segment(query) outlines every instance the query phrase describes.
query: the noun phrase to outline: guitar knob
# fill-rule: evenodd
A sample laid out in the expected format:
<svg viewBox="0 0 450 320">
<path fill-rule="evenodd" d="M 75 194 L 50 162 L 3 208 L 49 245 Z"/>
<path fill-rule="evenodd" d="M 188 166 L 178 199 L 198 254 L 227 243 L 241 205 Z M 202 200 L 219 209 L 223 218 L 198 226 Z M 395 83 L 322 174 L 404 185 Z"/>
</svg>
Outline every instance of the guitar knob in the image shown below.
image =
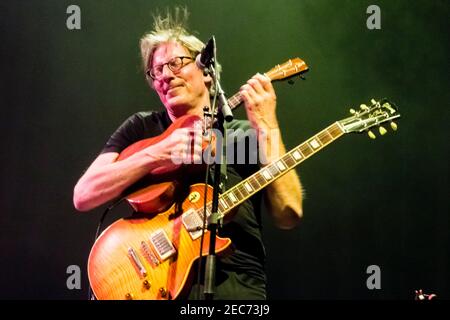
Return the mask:
<svg viewBox="0 0 450 320">
<path fill-rule="evenodd" d="M 133 295 L 130 293 L 128 293 L 125 295 L 125 299 L 128 300 L 133 300 Z"/>
<path fill-rule="evenodd" d="M 165 297 L 167 296 L 167 292 L 165 288 L 161 287 L 160 286 L 159 290 L 161 297 Z"/>
<path fill-rule="evenodd" d="M 352 113 L 352 115 L 356 114 L 356 112 L 352 107 L 349 111 L 351 115 Z"/>
<path fill-rule="evenodd" d="M 392 121 L 391 123 L 390 121 L 390 125 L 393 130 L 396 131 L 398 127 L 396 123 Z"/>
<path fill-rule="evenodd" d="M 386 134 L 387 130 L 383 127 L 381 126 L 380 125 L 379 130 L 380 135 L 382 135 Z"/>
<path fill-rule="evenodd" d="M 149 280 L 144 280 L 143 285 L 145 289 L 149 290 L 151 286 L 149 282 L 147 281 Z"/>
<path fill-rule="evenodd" d="M 376 135 L 370 130 L 368 132 L 368 136 L 372 139 L 376 139 Z"/>
</svg>

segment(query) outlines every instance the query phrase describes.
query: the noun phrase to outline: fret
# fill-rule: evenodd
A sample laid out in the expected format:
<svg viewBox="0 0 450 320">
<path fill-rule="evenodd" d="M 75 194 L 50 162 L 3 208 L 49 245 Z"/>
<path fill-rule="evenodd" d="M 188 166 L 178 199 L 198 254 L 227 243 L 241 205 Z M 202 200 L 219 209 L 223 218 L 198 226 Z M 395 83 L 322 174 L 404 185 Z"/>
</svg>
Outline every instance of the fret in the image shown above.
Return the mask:
<svg viewBox="0 0 450 320">
<path fill-rule="evenodd" d="M 320 140 L 315 137 L 314 138 L 308 141 L 308 145 L 313 148 L 313 150 L 319 149 L 321 147 L 321 143 L 318 141 Z"/>
<path fill-rule="evenodd" d="M 296 149 L 292 152 L 292 156 L 296 161 L 296 162 L 303 158 L 303 156 L 301 152 L 297 149 Z"/>
<path fill-rule="evenodd" d="M 241 201 L 248 197 L 249 193 L 243 185 L 239 184 L 237 185 L 236 186 L 237 190 L 239 191 L 242 196 Z"/>
<path fill-rule="evenodd" d="M 231 190 L 235 190 L 233 192 L 236 197 L 238 200 L 238 201 L 246 197 L 242 194 L 242 193 L 239 187 L 239 185 L 234 186 Z"/>
<path fill-rule="evenodd" d="M 317 135 L 318 138 L 322 144 L 322 145 L 326 145 L 327 144 L 333 140 L 333 138 L 329 132 L 327 131 L 329 130 L 325 130 L 323 131 Z"/>
<path fill-rule="evenodd" d="M 227 193 L 224 193 L 222 197 L 223 199 L 226 203 L 228 207 L 232 207 L 233 205 L 233 203 L 231 199 L 229 198 Z"/>
<path fill-rule="evenodd" d="M 280 160 L 276 162 L 276 164 L 278 168 L 281 172 L 285 170 L 286 168 L 286 167 L 282 159 L 280 159 Z"/>
<path fill-rule="evenodd" d="M 268 169 L 264 169 L 262 172 L 263 177 L 268 181 L 269 181 L 273 178 Z"/>
<path fill-rule="evenodd" d="M 248 181 L 251 186 L 256 190 L 258 190 L 260 186 L 260 185 L 257 180 L 254 177 L 250 176 L 252 177 L 248 178 Z"/>
<path fill-rule="evenodd" d="M 224 209 L 228 209 L 229 207 L 226 203 L 224 199 L 221 197 L 220 196 L 219 203 L 219 208 L 221 205 L 223 209 L 221 209 L 222 212 L 223 210 Z"/>
<path fill-rule="evenodd" d="M 219 202 L 222 203 L 221 200 L 223 200 L 223 202 L 227 207 L 223 210 L 219 210 L 219 212 L 223 212 L 228 211 L 234 207 L 239 203 L 244 201 L 248 198 L 255 192 L 254 188 L 252 192 L 250 192 L 245 189 L 243 185 L 239 184 L 233 187 L 223 194 Z M 228 199 L 228 201 L 226 200 L 224 199 Z M 219 206 L 220 208 L 220 203 Z M 230 204 L 229 206 L 227 205 Z"/>
<path fill-rule="evenodd" d="M 218 212 L 224 212 L 225 210 L 225 209 L 222 204 L 221 201 L 220 197 L 219 199 L 218 210 Z"/>
<path fill-rule="evenodd" d="M 255 176 L 255 177 L 260 185 L 262 187 L 266 185 L 266 181 L 262 175 L 260 174 L 262 173 L 257 173 Z"/>
<path fill-rule="evenodd" d="M 249 182 L 246 182 L 245 181 L 244 186 L 249 193 L 252 193 L 250 192 L 254 191 L 254 189 L 250 184 Z"/>
<path fill-rule="evenodd" d="M 295 151 L 290 151 L 292 152 L 288 153 L 284 156 L 282 158 L 285 164 L 290 168 L 296 164 L 296 160 L 295 162 L 293 155 L 291 153 L 295 152 L 297 150 L 295 149 L 294 149 Z M 301 159 L 301 154 L 299 156 Z"/>
<path fill-rule="evenodd" d="M 272 176 L 276 178 L 280 172 L 277 167 L 276 164 L 270 164 L 272 165 L 268 165 L 267 168 Z"/>
<path fill-rule="evenodd" d="M 304 142 L 301 146 L 300 144 L 300 149 L 302 153 L 303 155 L 304 153 L 305 157 L 307 157 L 313 153 L 313 151 L 309 145 L 305 143 Z"/>
<path fill-rule="evenodd" d="M 227 193 L 228 198 L 233 202 L 231 203 L 235 203 L 238 202 L 238 198 L 237 198 L 232 190 L 235 188 L 233 188 L 228 191 L 230 192 L 227 192 Z"/>
<path fill-rule="evenodd" d="M 336 123 L 335 122 L 328 130 L 328 131 L 333 138 L 334 139 L 338 137 L 343 133 L 338 124 Z"/>
<path fill-rule="evenodd" d="M 230 98 L 228 100 L 229 105 L 233 108 L 239 105 L 242 101 L 242 99 L 239 93 L 237 93 Z"/>
</svg>

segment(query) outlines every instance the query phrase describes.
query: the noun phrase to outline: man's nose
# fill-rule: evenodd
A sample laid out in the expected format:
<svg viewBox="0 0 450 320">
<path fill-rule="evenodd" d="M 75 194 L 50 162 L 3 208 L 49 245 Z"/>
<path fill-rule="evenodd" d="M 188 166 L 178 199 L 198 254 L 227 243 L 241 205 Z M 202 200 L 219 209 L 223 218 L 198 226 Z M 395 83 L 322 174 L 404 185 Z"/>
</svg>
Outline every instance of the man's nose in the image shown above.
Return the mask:
<svg viewBox="0 0 450 320">
<path fill-rule="evenodd" d="M 173 72 L 169 67 L 167 64 L 163 66 L 162 71 L 162 79 L 172 78 L 174 77 L 174 73 Z"/>
</svg>

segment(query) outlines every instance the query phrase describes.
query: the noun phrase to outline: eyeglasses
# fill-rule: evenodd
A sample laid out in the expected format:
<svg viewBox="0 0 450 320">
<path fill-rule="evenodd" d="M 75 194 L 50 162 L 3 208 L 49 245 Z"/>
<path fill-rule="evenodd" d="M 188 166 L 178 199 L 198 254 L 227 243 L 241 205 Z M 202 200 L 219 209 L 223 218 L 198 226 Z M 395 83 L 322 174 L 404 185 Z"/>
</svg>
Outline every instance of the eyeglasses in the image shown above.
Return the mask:
<svg viewBox="0 0 450 320">
<path fill-rule="evenodd" d="M 175 57 L 170 60 L 166 63 L 154 66 L 146 71 L 146 75 L 150 77 L 154 80 L 159 80 L 162 76 L 164 67 L 166 64 L 173 73 L 178 73 L 183 67 L 191 62 L 192 62 L 193 58 L 188 56 L 181 56 L 179 57 Z M 186 59 L 192 60 L 189 62 L 185 62 L 185 58 Z"/>
</svg>

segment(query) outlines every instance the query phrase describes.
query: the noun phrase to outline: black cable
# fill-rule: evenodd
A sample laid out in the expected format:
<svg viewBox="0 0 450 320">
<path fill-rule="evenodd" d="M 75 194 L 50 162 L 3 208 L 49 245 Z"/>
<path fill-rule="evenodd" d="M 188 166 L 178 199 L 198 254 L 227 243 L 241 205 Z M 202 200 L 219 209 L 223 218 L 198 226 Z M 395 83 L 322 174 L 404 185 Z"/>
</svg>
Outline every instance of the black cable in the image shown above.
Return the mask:
<svg viewBox="0 0 450 320">
<path fill-rule="evenodd" d="M 116 206 L 126 198 L 122 198 L 117 201 L 106 208 L 101 217 L 97 226 L 94 242 L 95 243 L 99 236 L 100 230 L 104 220 L 107 214 Z M 88 300 L 96 300 L 96 299 L 93 293 L 92 288 L 89 281 L 88 296 Z"/>
</svg>

